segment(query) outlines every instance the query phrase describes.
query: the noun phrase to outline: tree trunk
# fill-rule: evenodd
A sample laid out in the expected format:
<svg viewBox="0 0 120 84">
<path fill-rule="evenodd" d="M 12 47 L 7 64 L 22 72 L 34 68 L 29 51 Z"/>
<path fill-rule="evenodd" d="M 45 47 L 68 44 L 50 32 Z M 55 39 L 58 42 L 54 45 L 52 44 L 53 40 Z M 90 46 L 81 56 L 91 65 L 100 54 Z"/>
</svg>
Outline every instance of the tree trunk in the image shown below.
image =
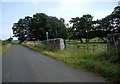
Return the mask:
<svg viewBox="0 0 120 84">
<path fill-rule="evenodd" d="M 88 39 L 88 43 L 90 43 L 90 39 Z"/>
<path fill-rule="evenodd" d="M 70 43 L 70 39 L 69 37 L 69 41 Z"/>
<path fill-rule="evenodd" d="M 81 39 L 80 37 L 80 42 L 83 43 L 82 37 Z"/>
<path fill-rule="evenodd" d="M 88 43 L 88 40 L 86 36 L 86 43 Z"/>
<path fill-rule="evenodd" d="M 65 48 L 66 50 L 66 40 L 64 38 L 64 42 Z"/>
</svg>

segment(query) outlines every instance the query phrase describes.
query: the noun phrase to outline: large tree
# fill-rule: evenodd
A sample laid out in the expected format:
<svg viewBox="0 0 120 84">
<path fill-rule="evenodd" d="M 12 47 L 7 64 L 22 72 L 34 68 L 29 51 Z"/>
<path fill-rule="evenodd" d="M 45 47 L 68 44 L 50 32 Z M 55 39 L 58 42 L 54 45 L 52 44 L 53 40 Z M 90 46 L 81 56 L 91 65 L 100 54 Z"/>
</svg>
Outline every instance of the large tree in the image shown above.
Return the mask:
<svg viewBox="0 0 120 84">
<path fill-rule="evenodd" d="M 61 38 L 66 39 L 67 37 L 67 30 L 65 24 L 65 20 L 62 18 L 59 19 L 55 17 L 50 16 L 49 21 L 51 28 L 50 27 L 49 34 L 50 38 Z"/>
<path fill-rule="evenodd" d="M 91 14 L 85 14 L 87 15 L 83 15 L 82 17 L 71 18 L 70 22 L 72 25 L 71 30 L 73 31 L 73 35 L 80 39 L 81 43 L 83 43 L 82 38 L 86 38 L 86 43 L 87 43 L 89 38 L 91 38 L 90 35 L 91 32 L 93 28 L 92 27 L 92 22 L 93 16 L 89 15 Z"/>
<path fill-rule="evenodd" d="M 98 37 L 104 40 L 105 37 L 106 39 L 107 34 L 116 33 L 120 33 L 120 6 L 116 6 L 118 7 L 115 7 L 113 12 L 109 15 L 108 15 L 105 17 L 99 20 L 93 21 L 93 16 L 92 16 L 88 14 L 84 15 L 81 17 L 71 18 L 71 20 L 69 21 L 72 25 L 73 26 L 69 28 L 69 34 L 70 34 L 69 36 L 73 38 L 79 38 L 82 44 L 82 41 L 83 43 L 82 38 L 86 38 L 86 44 L 89 40 L 89 39 L 93 38 Z"/>
<path fill-rule="evenodd" d="M 108 35 L 106 34 L 116 33 L 120 33 L 120 6 L 116 6 L 118 7 L 115 7 L 113 12 L 109 15 L 106 16 L 106 17 L 99 20 L 96 20 L 96 24 L 95 22 L 96 26 L 95 25 L 94 29 L 95 27 L 96 37 L 99 37 L 103 39 L 104 38 Z"/>
<path fill-rule="evenodd" d="M 21 41 L 19 42 L 22 42 L 26 39 L 30 39 L 30 33 L 31 35 L 30 30 L 30 26 L 29 26 L 31 22 L 32 17 L 26 16 L 28 17 L 26 17 L 23 19 L 18 19 L 20 20 L 16 23 L 14 23 L 13 28 L 12 26 L 14 36 L 19 38 L 17 39 Z"/>
<path fill-rule="evenodd" d="M 67 37 L 67 30 L 65 24 L 65 20 L 62 18 L 59 19 L 56 17 L 49 16 L 43 13 L 37 13 L 32 16 L 34 17 L 30 17 L 28 16 L 23 19 L 18 19 L 20 20 L 16 23 L 14 23 L 13 28 L 12 26 L 14 36 L 19 38 L 17 39 L 21 41 L 19 42 L 23 42 L 25 40 L 46 40 L 46 32 L 50 33 L 49 34 L 49 38 L 61 38 L 66 39 Z"/>
<path fill-rule="evenodd" d="M 38 13 L 34 14 L 31 22 L 30 27 L 32 31 L 31 30 L 32 36 L 32 40 L 45 40 L 46 38 L 46 33 L 49 29 L 49 27 L 48 16 L 46 14 L 42 13 Z"/>
<path fill-rule="evenodd" d="M 72 37 L 74 39 L 80 39 L 81 43 L 83 43 L 82 38 L 82 34 L 80 30 L 79 31 L 79 26 L 80 18 L 78 17 L 74 18 L 70 18 L 72 19 L 69 21 L 71 25 L 72 23 L 72 27 L 69 28 L 69 34 L 71 34 L 70 37 Z"/>
<path fill-rule="evenodd" d="M 14 23 L 13 28 L 12 26 L 14 36 L 19 38 L 17 39 L 21 42 L 23 42 L 25 40 L 26 32 L 25 34 L 26 31 L 24 23 L 24 20 L 23 19 L 19 19 L 18 23 Z"/>
</svg>

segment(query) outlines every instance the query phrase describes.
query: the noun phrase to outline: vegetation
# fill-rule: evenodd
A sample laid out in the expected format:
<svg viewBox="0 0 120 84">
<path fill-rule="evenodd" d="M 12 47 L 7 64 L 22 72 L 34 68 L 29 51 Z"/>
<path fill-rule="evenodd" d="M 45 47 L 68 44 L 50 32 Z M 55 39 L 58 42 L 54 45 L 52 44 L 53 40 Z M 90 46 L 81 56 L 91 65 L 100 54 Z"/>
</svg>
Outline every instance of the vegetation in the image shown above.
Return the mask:
<svg viewBox="0 0 120 84">
<path fill-rule="evenodd" d="M 79 18 L 80 17 L 72 18 L 72 20 L 70 20 L 70 22 L 72 25 L 71 29 L 69 29 L 73 32 L 73 36 L 76 38 L 80 39 L 81 43 L 83 43 L 82 39 L 83 37 L 86 38 L 86 43 L 88 43 L 88 39 L 91 38 L 88 36 L 92 36 L 88 34 L 91 34 L 87 32 L 93 31 L 90 29 L 94 29 L 92 27 L 92 22 L 93 16 L 92 16 L 88 14 L 87 15 L 83 15 L 83 16 Z"/>
<path fill-rule="evenodd" d="M 70 22 L 71 26 L 70 26 L 64 22 L 66 21 L 62 18 L 58 19 L 57 17 L 49 16 L 43 13 L 37 13 L 32 16 L 34 17 L 26 16 L 26 17 L 22 19 L 22 18 L 16 23 L 14 23 L 13 28 L 12 26 L 14 36 L 17 37 L 20 42 L 21 43 L 26 40 L 30 41 L 41 40 L 46 40 L 46 32 L 50 33 L 49 34 L 49 39 L 55 38 L 59 38 L 68 39 L 66 38 L 73 39 L 80 39 L 81 43 L 83 43 L 82 38 L 85 38 L 87 44 L 89 41 L 89 39 L 93 38 L 98 37 L 106 41 L 104 38 L 106 38 L 107 34 L 115 33 L 119 33 L 120 31 L 120 6 L 116 6 L 118 7 L 115 7 L 113 12 L 109 15 L 104 18 L 103 18 L 99 20 L 93 20 L 93 16 L 89 14 L 86 14 L 81 17 L 70 18 L 72 19 L 68 22 Z"/>
<path fill-rule="evenodd" d="M 120 6 L 117 6 L 111 14 L 99 20 L 93 20 L 93 16 L 89 14 L 86 14 L 81 17 L 70 18 L 72 19 L 68 22 L 70 22 L 71 26 L 70 26 L 64 22 L 66 21 L 62 18 L 58 19 L 57 17 L 49 16 L 43 13 L 37 13 L 33 15 L 33 17 L 28 16 L 22 19 L 19 19 L 19 21 L 13 25 L 12 30 L 13 28 L 13 33 L 16 38 L 17 36 L 20 43 L 21 43 L 27 40 L 28 41 L 46 40 L 46 32 L 48 32 L 49 39 L 56 38 L 58 38 L 69 39 L 69 42 L 67 42 L 67 46 L 66 50 L 62 51 L 58 50 L 55 48 L 54 49 L 50 46 L 41 44 L 35 44 L 31 43 L 23 44 L 26 46 L 30 48 L 38 51 L 51 57 L 55 59 L 60 60 L 64 62 L 69 65 L 81 70 L 87 70 L 92 71 L 105 77 L 110 80 L 115 81 L 119 81 L 120 79 L 120 66 L 118 56 L 120 55 L 113 52 L 115 51 L 107 51 L 107 47 L 106 44 L 97 44 L 101 42 L 104 43 L 107 41 L 106 38 L 107 34 L 118 33 L 120 33 Z M 92 44 L 92 42 L 90 45 L 90 41 L 93 42 L 91 41 L 95 42 L 91 39 L 97 38 L 96 37 L 103 40 L 101 41 L 96 41 L 97 43 Z M 81 42 L 78 42 L 78 38 L 80 41 Z M 71 38 L 72 40 L 71 42 L 70 40 Z"/>
<path fill-rule="evenodd" d="M 0 51 L 0 55 L 2 55 L 6 53 L 9 49 L 11 46 L 11 44 L 12 38 L 9 38 L 9 39 L 2 41 L 1 40 Z"/>
<path fill-rule="evenodd" d="M 65 38 L 63 39 L 67 38 L 67 30 L 65 26 L 65 25 L 64 21 L 65 22 L 63 18 L 58 19 L 57 17 L 47 16 L 46 14 L 42 13 L 37 13 L 32 16 L 34 17 L 30 17 L 28 16 L 23 19 L 18 19 L 20 20 L 16 23 L 14 23 L 13 28 L 12 26 L 14 36 L 19 38 L 17 39 L 21 42 L 25 41 L 26 40 L 32 41 L 37 40 L 46 40 L 46 32 L 50 33 L 49 34 L 49 37 L 50 39 L 55 38 Z"/>
<path fill-rule="evenodd" d="M 54 59 L 56 59 L 62 61 L 70 66 L 74 67 L 75 68 L 80 70 L 84 70 L 91 71 L 106 78 L 107 80 L 114 81 L 119 81 L 120 79 L 120 69 L 119 65 L 120 66 L 117 62 L 119 60 L 114 56 L 110 56 L 112 55 L 108 52 L 107 51 L 107 45 L 105 44 L 96 43 L 92 44 L 77 44 L 80 42 L 77 40 L 71 40 L 73 41 L 68 42 L 70 41 L 67 42 L 67 47 L 66 49 L 61 51 L 62 50 L 57 50 L 52 48 L 52 47 L 41 44 L 28 43 L 24 43 L 23 45 L 31 49 L 41 52 L 41 53 L 53 58 Z M 76 47 L 79 45 L 81 47 Z"/>
<path fill-rule="evenodd" d="M 80 39 L 81 43 L 83 43 L 82 39 L 80 38 L 86 38 L 86 43 L 90 41 L 88 40 L 92 38 L 98 37 L 104 40 L 106 40 L 103 38 L 106 38 L 107 34 L 116 33 L 120 33 L 120 6 L 116 6 L 118 7 L 115 7 L 114 11 L 109 15 L 104 18 L 103 18 L 99 20 L 93 21 L 93 16 L 88 14 L 84 15 L 81 17 L 72 18 L 70 21 L 70 22 L 72 25 L 69 29 L 69 39 L 74 39 L 72 38 Z"/>
</svg>

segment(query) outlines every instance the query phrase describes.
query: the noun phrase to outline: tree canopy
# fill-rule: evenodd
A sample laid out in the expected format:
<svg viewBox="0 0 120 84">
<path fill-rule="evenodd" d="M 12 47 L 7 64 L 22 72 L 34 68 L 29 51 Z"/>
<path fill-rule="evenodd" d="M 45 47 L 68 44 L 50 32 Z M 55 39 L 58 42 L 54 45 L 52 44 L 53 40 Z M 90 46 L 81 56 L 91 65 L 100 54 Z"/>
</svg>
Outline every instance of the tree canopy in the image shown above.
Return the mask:
<svg viewBox="0 0 120 84">
<path fill-rule="evenodd" d="M 56 38 L 60 38 L 67 39 L 65 38 L 74 39 L 79 39 L 83 44 L 82 38 L 84 38 L 86 39 L 86 43 L 90 41 L 88 40 L 92 38 L 98 37 L 102 39 L 106 37 L 108 35 L 106 34 L 116 33 L 120 33 L 120 6 L 116 6 L 118 7 L 115 7 L 113 12 L 105 17 L 101 19 L 93 20 L 93 16 L 89 14 L 84 15 L 81 17 L 70 18 L 72 19 L 69 21 L 72 26 L 70 26 L 67 24 L 66 24 L 64 19 L 62 18 L 58 19 L 57 17 L 49 16 L 43 13 L 37 13 L 32 16 L 33 17 L 28 16 L 24 18 L 19 19 L 19 21 L 18 22 L 13 24 L 13 28 L 12 26 L 14 36 L 17 37 L 20 42 L 22 42 L 26 40 L 30 41 L 39 40 L 46 40 L 46 32 L 48 32 L 49 39 Z"/>
<path fill-rule="evenodd" d="M 81 43 L 83 43 L 82 39 L 80 38 L 85 38 L 86 40 L 86 44 L 89 40 L 89 39 L 93 38 L 98 37 L 102 39 L 106 37 L 108 35 L 106 34 L 116 33 L 120 33 L 120 6 L 116 6 L 118 7 L 115 7 L 113 12 L 109 15 L 104 18 L 101 18 L 103 19 L 93 21 L 93 16 L 89 14 L 84 15 L 81 17 L 71 18 L 71 20 L 69 21 L 72 25 L 73 26 L 69 28 L 70 36 L 69 38 L 73 38 L 80 39 Z"/>
<path fill-rule="evenodd" d="M 84 15 L 81 17 L 72 18 L 72 20 L 70 20 L 70 23 L 74 25 L 71 27 L 71 29 L 74 34 L 73 34 L 75 37 L 80 39 L 81 43 L 83 42 L 81 38 L 86 38 L 86 42 L 88 42 L 88 40 L 90 37 L 89 33 L 90 35 L 90 31 L 92 31 L 92 22 L 93 16 L 89 15 L 91 14 L 88 14 Z"/>
<path fill-rule="evenodd" d="M 50 33 L 49 34 L 49 37 L 50 39 L 55 38 L 63 38 L 63 39 L 67 38 L 67 30 L 65 24 L 65 20 L 62 18 L 59 19 L 56 17 L 49 16 L 43 13 L 37 13 L 33 15 L 33 17 L 28 16 L 23 19 L 18 19 L 20 20 L 16 23 L 14 23 L 13 28 L 12 26 L 14 36 L 19 38 L 17 39 L 21 42 L 26 41 L 24 40 L 29 40 L 27 41 L 32 40 L 30 41 L 39 40 L 46 40 L 46 32 Z"/>
</svg>

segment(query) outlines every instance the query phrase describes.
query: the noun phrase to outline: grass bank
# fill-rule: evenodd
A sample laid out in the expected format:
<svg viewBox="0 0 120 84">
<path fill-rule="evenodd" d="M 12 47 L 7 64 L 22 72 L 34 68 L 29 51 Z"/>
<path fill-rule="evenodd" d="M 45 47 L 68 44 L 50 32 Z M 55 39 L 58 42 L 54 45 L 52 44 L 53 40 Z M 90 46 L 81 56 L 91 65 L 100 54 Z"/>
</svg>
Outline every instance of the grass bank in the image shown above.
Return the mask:
<svg viewBox="0 0 120 84">
<path fill-rule="evenodd" d="M 1 41 L 0 50 L 0 54 L 1 56 L 7 52 L 11 46 L 12 44 L 8 42 L 3 41 L 2 43 Z"/>
<path fill-rule="evenodd" d="M 84 70 L 89 71 L 96 73 L 96 75 L 102 76 L 106 78 L 107 80 L 114 81 L 119 81 L 120 79 L 120 64 L 113 62 L 118 58 L 113 57 L 112 59 L 109 52 L 107 52 L 107 45 L 105 44 L 78 44 L 78 41 L 69 41 L 71 42 L 67 42 L 67 48 L 65 50 L 61 50 L 53 49 L 52 47 L 41 44 L 35 44 L 31 43 L 23 44 L 25 46 L 36 51 L 41 52 L 41 53 L 53 58 L 54 59 L 62 61 L 68 65 L 80 70 Z M 77 46 L 79 45 L 80 47 L 78 48 Z"/>
</svg>

